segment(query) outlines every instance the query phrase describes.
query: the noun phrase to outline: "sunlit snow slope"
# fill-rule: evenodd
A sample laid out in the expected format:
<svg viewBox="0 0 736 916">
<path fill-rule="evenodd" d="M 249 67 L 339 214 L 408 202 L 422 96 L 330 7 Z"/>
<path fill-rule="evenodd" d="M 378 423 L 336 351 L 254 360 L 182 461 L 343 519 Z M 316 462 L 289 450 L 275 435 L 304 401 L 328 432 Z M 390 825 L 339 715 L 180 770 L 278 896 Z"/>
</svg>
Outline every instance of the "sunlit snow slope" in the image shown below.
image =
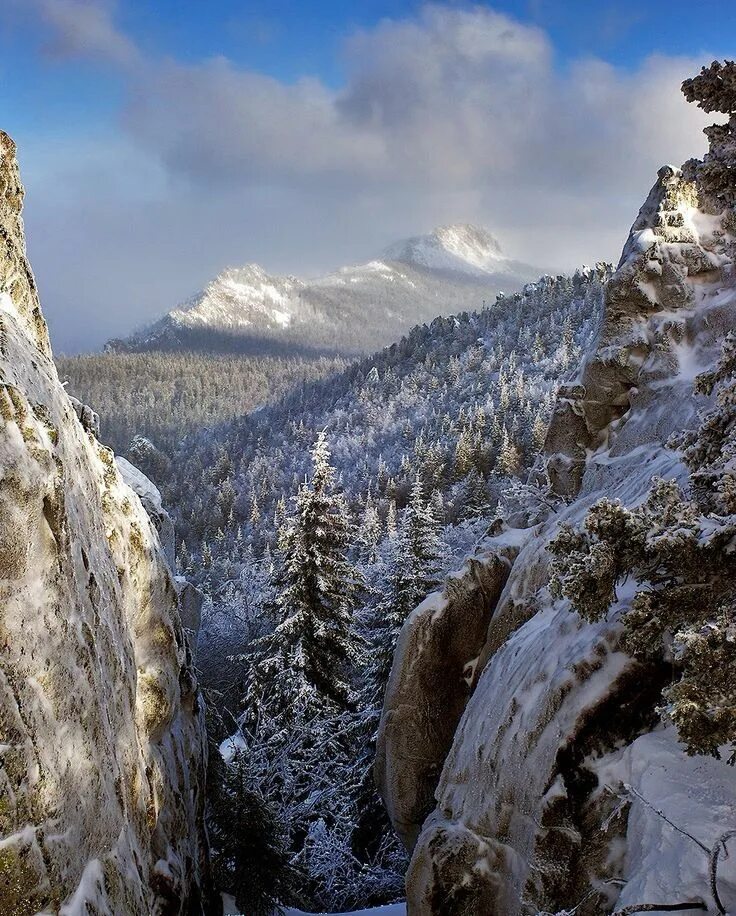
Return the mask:
<svg viewBox="0 0 736 916">
<path fill-rule="evenodd" d="M 379 259 L 344 268 L 312 280 L 269 275 L 256 264 L 224 271 L 199 294 L 144 329 L 123 340 L 111 341 L 108 347 L 113 350 L 192 349 L 231 350 L 253 352 L 325 351 L 347 353 L 370 352 L 401 337 L 409 328 L 443 314 L 476 309 L 501 291 L 514 292 L 526 282 L 537 279 L 542 271 L 504 257 L 496 240 L 485 230 L 464 224 L 439 228 L 431 234 L 399 242 L 387 249 Z"/>
</svg>

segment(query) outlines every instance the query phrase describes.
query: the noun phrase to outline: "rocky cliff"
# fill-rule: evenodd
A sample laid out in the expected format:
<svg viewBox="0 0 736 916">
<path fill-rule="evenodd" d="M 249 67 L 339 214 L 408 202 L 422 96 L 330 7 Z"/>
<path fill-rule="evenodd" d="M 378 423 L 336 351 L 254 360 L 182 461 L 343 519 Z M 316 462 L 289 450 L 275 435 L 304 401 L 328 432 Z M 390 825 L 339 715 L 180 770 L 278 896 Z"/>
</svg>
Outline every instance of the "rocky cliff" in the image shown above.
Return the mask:
<svg viewBox="0 0 736 916">
<path fill-rule="evenodd" d="M 672 436 L 695 426 L 708 399 L 693 392 L 696 375 L 716 365 L 726 333 L 736 329 L 736 217 L 734 213 L 736 115 L 729 123 L 708 133 L 713 147 L 705 161 L 663 168 L 631 230 L 617 272 L 607 288 L 605 319 L 596 345 L 574 382 L 562 387 L 546 441 L 546 497 L 558 506 L 533 524 L 518 521 L 482 546 L 473 580 L 429 600 L 407 620 L 395 656 L 379 738 L 377 779 L 396 827 L 413 853 L 407 880 L 408 913 L 448 916 L 506 916 L 573 911 L 580 916 L 618 911 L 637 903 L 693 902 L 693 909 L 719 913 L 710 884 L 707 850 L 732 823 L 736 802 L 736 771 L 722 760 L 686 755 L 673 727 L 658 716 L 662 688 L 672 677 L 672 661 L 639 662 L 622 650 L 622 618 L 634 591 L 624 583 L 606 618 L 590 624 L 574 613 L 568 601 L 551 595 L 549 545 L 565 521 L 579 526 L 591 505 L 603 495 L 634 507 L 646 497 L 655 476 L 687 483 L 687 471 Z M 720 873 L 720 897 L 736 908 L 735 856 Z M 476 581 L 493 583 L 479 592 Z"/>
<path fill-rule="evenodd" d="M 43 913 L 141 914 L 199 912 L 206 867 L 206 840 L 203 832 L 205 716 L 180 618 L 177 590 L 156 529 L 135 492 L 125 483 L 110 451 L 97 440 L 91 415 L 67 396 L 57 377 L 25 247 L 21 214 L 23 194 L 12 140 L 0 133 L 0 912 L 9 916 Z"/>
</svg>

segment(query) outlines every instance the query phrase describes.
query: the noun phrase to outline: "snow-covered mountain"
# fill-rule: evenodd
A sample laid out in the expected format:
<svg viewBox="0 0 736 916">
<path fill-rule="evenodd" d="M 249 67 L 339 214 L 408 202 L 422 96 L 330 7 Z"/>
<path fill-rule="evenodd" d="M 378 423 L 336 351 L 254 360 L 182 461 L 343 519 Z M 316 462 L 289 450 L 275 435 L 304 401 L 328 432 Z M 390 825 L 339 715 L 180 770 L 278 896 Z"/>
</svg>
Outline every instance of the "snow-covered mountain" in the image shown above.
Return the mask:
<svg viewBox="0 0 736 916">
<path fill-rule="evenodd" d="M 434 270 L 449 270 L 464 273 L 513 273 L 512 263 L 503 254 L 499 243 L 495 237 L 485 229 L 465 224 L 457 224 L 437 228 L 431 234 L 417 236 L 395 243 L 386 249 L 383 256 L 388 260 L 402 262 Z"/>
<path fill-rule="evenodd" d="M 477 308 L 500 292 L 515 292 L 543 271 L 505 257 L 498 242 L 487 230 L 469 225 L 454 225 L 392 244 L 378 259 L 347 267 L 311 280 L 271 275 L 255 264 L 225 270 L 200 293 L 126 339 L 110 341 L 107 348 L 114 351 L 201 349 L 253 352 L 291 351 L 368 352 L 396 340 L 411 327 L 441 315 Z"/>
</svg>

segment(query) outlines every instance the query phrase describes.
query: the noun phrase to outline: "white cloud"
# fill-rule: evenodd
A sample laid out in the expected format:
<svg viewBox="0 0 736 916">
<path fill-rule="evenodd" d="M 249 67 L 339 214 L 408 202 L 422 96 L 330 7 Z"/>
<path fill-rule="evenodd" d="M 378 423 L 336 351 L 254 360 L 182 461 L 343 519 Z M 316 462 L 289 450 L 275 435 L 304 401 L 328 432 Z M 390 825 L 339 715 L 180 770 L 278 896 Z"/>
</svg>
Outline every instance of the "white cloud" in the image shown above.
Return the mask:
<svg viewBox="0 0 736 916">
<path fill-rule="evenodd" d="M 112 0 L 14 0 L 36 13 L 51 33 L 51 37 L 45 46 L 47 53 L 62 58 L 81 56 L 104 59 L 116 64 L 129 67 L 140 62 L 140 54 L 135 44 L 113 23 L 117 4 Z"/>
<path fill-rule="evenodd" d="M 698 132 L 705 122 L 701 112 L 686 103 L 679 92 L 679 83 L 696 63 L 652 56 L 634 73 L 622 72 L 599 60 L 582 60 L 558 74 L 549 42 L 541 31 L 484 8 L 469 10 L 430 5 L 413 20 L 387 21 L 350 39 L 344 51 L 349 74 L 344 89 L 336 93 L 314 79 L 291 85 L 237 68 L 222 58 L 191 67 L 171 62 L 147 70 L 127 109 L 126 124 L 174 172 L 204 184 L 250 184 L 263 182 L 346 184 L 356 189 L 371 184 L 435 190 L 531 184 L 541 190 L 567 180 L 585 194 L 602 180 L 611 185 L 651 171 L 653 160 L 682 157 L 703 146 Z"/>
<path fill-rule="evenodd" d="M 173 305 L 183 285 L 230 261 L 264 260 L 267 267 L 285 270 L 319 269 L 370 255 L 398 235 L 420 231 L 449 220 L 477 220 L 498 233 L 513 255 L 543 266 L 568 268 L 602 257 L 614 259 L 660 165 L 703 153 L 705 142 L 700 132 L 709 119 L 680 96 L 679 83 L 703 62 L 653 54 L 631 72 L 588 57 L 561 68 L 546 33 L 484 7 L 426 6 L 414 18 L 384 21 L 351 37 L 344 46 L 345 84 L 338 91 L 311 77 L 292 84 L 240 68 L 222 57 L 193 64 L 144 57 L 113 24 L 113 6 L 100 0 L 35 0 L 66 53 L 106 55 L 123 73 L 130 91 L 122 117 L 121 147 L 136 146 L 140 162 L 131 164 L 130 184 L 137 186 L 136 167 L 148 182 L 154 164 L 164 170 L 150 193 L 149 214 L 129 233 L 115 231 L 115 217 L 130 219 L 126 198 L 100 181 L 94 196 L 81 189 L 72 206 L 88 210 L 74 233 L 89 260 L 102 250 L 107 273 L 116 274 L 113 254 L 100 232 L 112 232 L 120 265 L 120 303 L 136 258 L 144 266 L 137 281 L 136 320 Z M 186 253 L 186 268 L 176 273 L 175 245 Z M 97 167 L 113 172 L 119 157 L 100 158 Z M 188 244 L 192 226 L 201 238 L 197 246 Z M 109 332 L 126 330 L 127 315 Z M 115 282 L 105 294 L 115 300 Z M 158 269 L 154 255 L 163 252 Z"/>
</svg>

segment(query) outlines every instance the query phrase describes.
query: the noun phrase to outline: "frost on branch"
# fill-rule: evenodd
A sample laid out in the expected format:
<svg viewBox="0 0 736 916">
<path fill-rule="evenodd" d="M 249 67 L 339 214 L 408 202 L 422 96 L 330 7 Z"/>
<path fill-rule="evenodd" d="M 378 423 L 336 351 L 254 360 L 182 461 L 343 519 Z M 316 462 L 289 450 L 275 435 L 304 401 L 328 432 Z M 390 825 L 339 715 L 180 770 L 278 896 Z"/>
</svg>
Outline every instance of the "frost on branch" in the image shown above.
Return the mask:
<svg viewBox="0 0 736 916">
<path fill-rule="evenodd" d="M 726 123 L 712 125 L 704 130 L 711 148 L 702 161 L 693 160 L 688 164 L 693 170 L 700 190 L 712 200 L 716 210 L 736 206 L 736 62 L 727 60 L 722 63 L 716 60 L 708 67 L 704 67 L 699 75 L 682 83 L 682 90 L 688 102 L 694 102 L 706 112 L 720 112 L 730 116 Z"/>
<path fill-rule="evenodd" d="M 664 712 L 676 725 L 689 753 L 704 753 L 719 757 L 719 746 L 730 743 L 736 747 L 736 571 L 732 543 L 736 528 L 736 480 L 736 340 L 729 334 L 717 369 L 698 378 L 699 389 L 707 394 L 717 389 L 716 406 L 704 415 L 699 430 L 686 439 L 684 457 L 691 474 L 691 498 L 686 498 L 675 481 L 655 480 L 645 503 L 631 509 L 604 498 L 591 508 L 580 531 L 564 525 L 549 548 L 553 556 L 553 590 L 556 596 L 568 598 L 577 612 L 588 620 L 601 619 L 615 602 L 617 586 L 630 576 L 639 586 L 624 616 L 624 647 L 637 657 L 670 658 L 677 672 L 673 684 L 664 691 Z"/>
<path fill-rule="evenodd" d="M 698 76 L 685 80 L 682 85 L 682 90 L 688 102 L 697 102 L 698 106 L 707 112 L 719 112 L 731 114 L 736 112 L 736 62 L 727 60 L 722 63 L 715 60 L 710 66 L 702 68 L 701 72 Z"/>
</svg>

